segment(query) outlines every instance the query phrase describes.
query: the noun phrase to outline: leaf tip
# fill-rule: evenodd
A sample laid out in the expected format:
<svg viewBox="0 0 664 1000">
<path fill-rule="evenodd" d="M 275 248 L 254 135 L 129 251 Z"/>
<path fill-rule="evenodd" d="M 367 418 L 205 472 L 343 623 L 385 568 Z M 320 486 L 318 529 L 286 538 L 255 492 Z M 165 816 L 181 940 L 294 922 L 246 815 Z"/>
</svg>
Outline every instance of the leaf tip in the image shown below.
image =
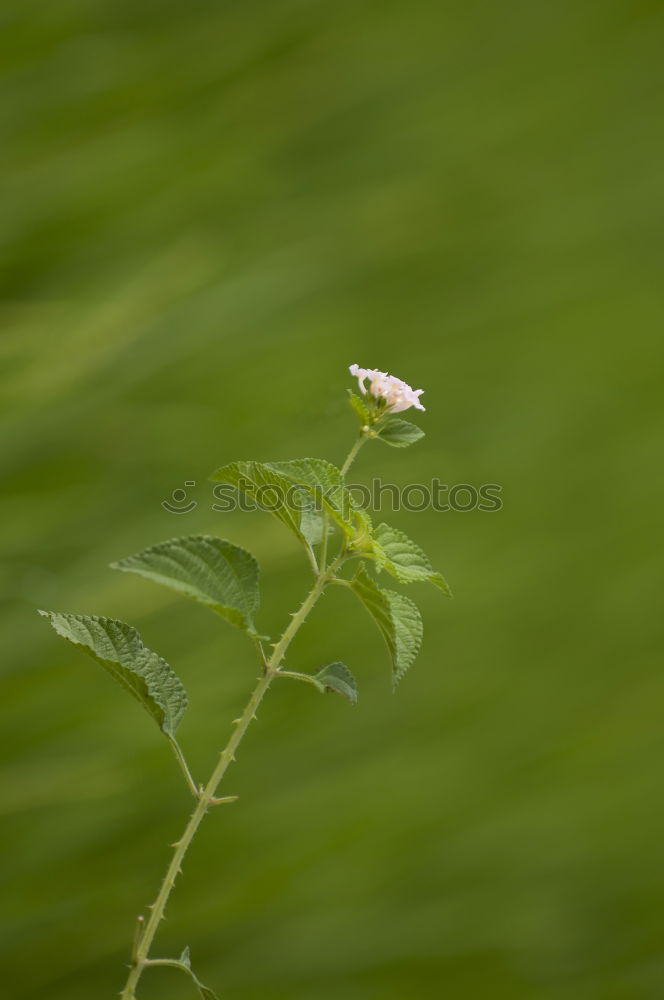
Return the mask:
<svg viewBox="0 0 664 1000">
<path fill-rule="evenodd" d="M 454 595 L 446 580 L 439 572 L 430 576 L 430 582 L 440 590 L 447 598 L 453 599 Z"/>
</svg>

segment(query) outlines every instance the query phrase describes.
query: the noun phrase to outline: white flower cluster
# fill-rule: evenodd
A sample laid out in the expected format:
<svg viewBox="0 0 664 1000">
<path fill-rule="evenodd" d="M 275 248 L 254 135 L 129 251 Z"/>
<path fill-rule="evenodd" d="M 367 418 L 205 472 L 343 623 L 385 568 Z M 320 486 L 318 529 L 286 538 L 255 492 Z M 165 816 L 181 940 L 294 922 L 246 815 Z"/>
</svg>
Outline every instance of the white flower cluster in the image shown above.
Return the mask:
<svg viewBox="0 0 664 1000">
<path fill-rule="evenodd" d="M 384 399 L 388 410 L 393 413 L 404 411 L 412 406 L 420 410 L 425 409 L 419 401 L 419 397 L 424 391 L 420 389 L 414 391 L 408 384 L 397 378 L 377 370 L 359 368 L 356 363 L 349 367 L 350 374 L 358 378 L 359 388 L 364 396 L 367 392 L 365 381 L 370 379 L 369 391 L 376 399 Z"/>
</svg>

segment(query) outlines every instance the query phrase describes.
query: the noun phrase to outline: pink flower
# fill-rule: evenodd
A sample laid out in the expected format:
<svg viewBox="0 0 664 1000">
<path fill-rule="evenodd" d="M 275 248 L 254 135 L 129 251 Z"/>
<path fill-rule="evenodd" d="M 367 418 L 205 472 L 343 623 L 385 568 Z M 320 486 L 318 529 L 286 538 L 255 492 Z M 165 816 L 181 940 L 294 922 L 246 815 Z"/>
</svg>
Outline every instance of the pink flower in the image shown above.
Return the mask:
<svg viewBox="0 0 664 1000">
<path fill-rule="evenodd" d="M 367 391 L 365 380 L 370 379 L 369 393 L 378 399 L 384 399 L 388 410 L 393 413 L 401 412 L 413 406 L 421 411 L 425 409 L 419 401 L 419 397 L 424 391 L 420 389 L 414 391 L 408 384 L 397 378 L 386 373 L 375 370 L 359 368 L 355 363 L 349 367 L 350 374 L 358 378 L 359 389 L 365 395 Z"/>
</svg>

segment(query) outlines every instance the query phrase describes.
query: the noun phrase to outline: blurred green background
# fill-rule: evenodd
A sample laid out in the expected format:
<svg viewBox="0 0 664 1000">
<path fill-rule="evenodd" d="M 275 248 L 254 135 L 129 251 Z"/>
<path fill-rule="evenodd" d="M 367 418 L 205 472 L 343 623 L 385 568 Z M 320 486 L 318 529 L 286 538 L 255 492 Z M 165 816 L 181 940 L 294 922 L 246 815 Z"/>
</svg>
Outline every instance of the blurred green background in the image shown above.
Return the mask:
<svg viewBox="0 0 664 1000">
<path fill-rule="evenodd" d="M 247 640 L 210 614 L 148 583 L 109 571 L 108 562 L 175 534 L 212 531 L 253 549 L 264 567 L 264 630 L 277 633 L 309 584 L 306 562 L 287 532 L 267 515 L 214 514 L 207 475 L 226 460 L 321 455 L 340 462 L 355 431 L 345 398 L 349 363 L 389 370 L 424 390 L 426 440 L 406 452 L 367 446 L 355 468 L 355 478 L 502 484 L 504 510 L 388 515 L 428 550 L 456 591 L 454 603 L 422 589 L 425 641 L 421 657 L 393 697 L 385 652 L 370 620 L 342 589 L 327 596 L 292 649 L 293 670 L 344 658 L 360 680 L 358 708 L 292 683 L 274 687 L 224 787 L 241 802 L 211 814 L 186 864 L 157 944 L 162 955 L 190 946 L 200 977 L 236 1000 L 401 1000 L 405 997 L 516 1000 L 648 1000 L 664 996 L 660 561 L 653 542 L 659 513 L 662 170 L 661 98 L 662 4 L 646 0 L 479 3 L 392 2 L 76 0 L 11 2 L 3 8 L 2 443 L 2 751 L 3 984 L 15 1000 L 101 1000 L 120 991 L 135 916 L 152 897 L 191 804 L 169 751 L 146 716 L 92 662 L 54 637 L 36 606 L 129 619 L 184 677 L 192 702 L 180 734 L 197 776 L 205 776 L 255 680 L 255 667 Z M 192 988 L 176 971 L 154 970 L 142 981 L 141 1000 L 187 1000 Z M 160 505 L 188 480 L 196 510 L 175 516 Z"/>
</svg>

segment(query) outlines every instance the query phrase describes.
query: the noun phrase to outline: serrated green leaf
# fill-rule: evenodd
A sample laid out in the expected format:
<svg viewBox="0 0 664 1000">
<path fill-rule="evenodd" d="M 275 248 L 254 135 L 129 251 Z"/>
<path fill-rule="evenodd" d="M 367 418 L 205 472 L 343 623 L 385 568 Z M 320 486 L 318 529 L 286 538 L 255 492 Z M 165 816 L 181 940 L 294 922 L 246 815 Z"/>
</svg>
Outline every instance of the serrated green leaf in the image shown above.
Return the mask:
<svg viewBox="0 0 664 1000">
<path fill-rule="evenodd" d="M 373 422 L 373 418 L 369 408 L 363 398 L 348 388 L 349 402 L 351 407 L 357 416 L 362 427 L 368 426 Z"/>
<path fill-rule="evenodd" d="M 266 463 L 268 467 L 288 479 L 293 483 L 304 486 L 314 491 L 323 491 L 327 489 L 343 486 L 343 479 L 339 470 L 331 463 L 322 459 L 304 458 Z"/>
<path fill-rule="evenodd" d="M 314 514 L 326 513 L 351 537 L 353 530 L 351 515 L 353 508 L 352 498 L 338 469 L 330 463 L 317 459 L 299 459 L 289 461 L 268 463 L 236 462 L 218 469 L 211 478 L 215 481 L 228 483 L 243 491 L 258 507 L 272 513 L 302 541 L 308 543 L 317 530 Z"/>
<path fill-rule="evenodd" d="M 393 447 L 403 448 L 415 443 L 425 436 L 425 432 L 418 426 L 402 419 L 395 417 L 389 417 L 376 433 L 378 439 Z"/>
<path fill-rule="evenodd" d="M 202 535 L 193 535 L 169 540 L 150 547 L 136 554 L 111 564 L 112 568 L 126 572 L 134 573 L 168 587 L 209 607 L 233 625 L 255 635 L 254 616 L 260 604 L 259 581 L 260 568 L 256 560 L 249 552 L 217 537 Z"/>
<path fill-rule="evenodd" d="M 270 468 L 291 481 L 293 485 L 300 486 L 308 492 L 315 504 L 318 511 L 328 513 L 349 537 L 353 533 L 352 516 L 354 506 L 351 494 L 346 488 L 342 473 L 333 464 L 321 459 L 306 458 L 280 462 L 269 463 Z"/>
<path fill-rule="evenodd" d="M 168 663 L 155 652 L 145 647 L 137 630 L 123 622 L 108 618 L 41 611 L 58 634 L 93 657 L 128 691 L 137 699 L 155 720 L 165 734 L 173 739 L 178 725 L 187 707 L 187 697 L 184 687 Z"/>
<path fill-rule="evenodd" d="M 306 543 L 306 539 L 301 529 L 302 505 L 298 500 L 298 491 L 292 491 L 292 482 L 264 463 L 248 461 L 238 461 L 222 466 L 210 477 L 212 481 L 226 483 L 238 489 L 260 509 L 271 513 L 291 530 L 299 540 Z M 308 499 L 304 506 L 309 509 Z"/>
<path fill-rule="evenodd" d="M 373 532 L 373 554 L 378 567 L 385 570 L 402 583 L 429 582 L 440 589 L 448 596 L 453 596 L 442 574 L 434 571 L 426 554 L 403 532 L 382 522 Z"/>
<path fill-rule="evenodd" d="M 323 667 L 314 677 L 328 691 L 336 692 L 353 704 L 357 703 L 358 694 L 356 681 L 352 673 L 347 666 L 340 661 L 336 661 Z"/>
<path fill-rule="evenodd" d="M 392 660 L 393 674 L 393 687 L 397 684 L 416 657 L 421 645 L 423 629 L 421 616 L 417 607 L 412 600 L 404 595 L 392 591 L 381 589 L 369 576 L 362 565 L 349 585 L 353 590 L 375 621 L 385 640 Z"/>
</svg>

